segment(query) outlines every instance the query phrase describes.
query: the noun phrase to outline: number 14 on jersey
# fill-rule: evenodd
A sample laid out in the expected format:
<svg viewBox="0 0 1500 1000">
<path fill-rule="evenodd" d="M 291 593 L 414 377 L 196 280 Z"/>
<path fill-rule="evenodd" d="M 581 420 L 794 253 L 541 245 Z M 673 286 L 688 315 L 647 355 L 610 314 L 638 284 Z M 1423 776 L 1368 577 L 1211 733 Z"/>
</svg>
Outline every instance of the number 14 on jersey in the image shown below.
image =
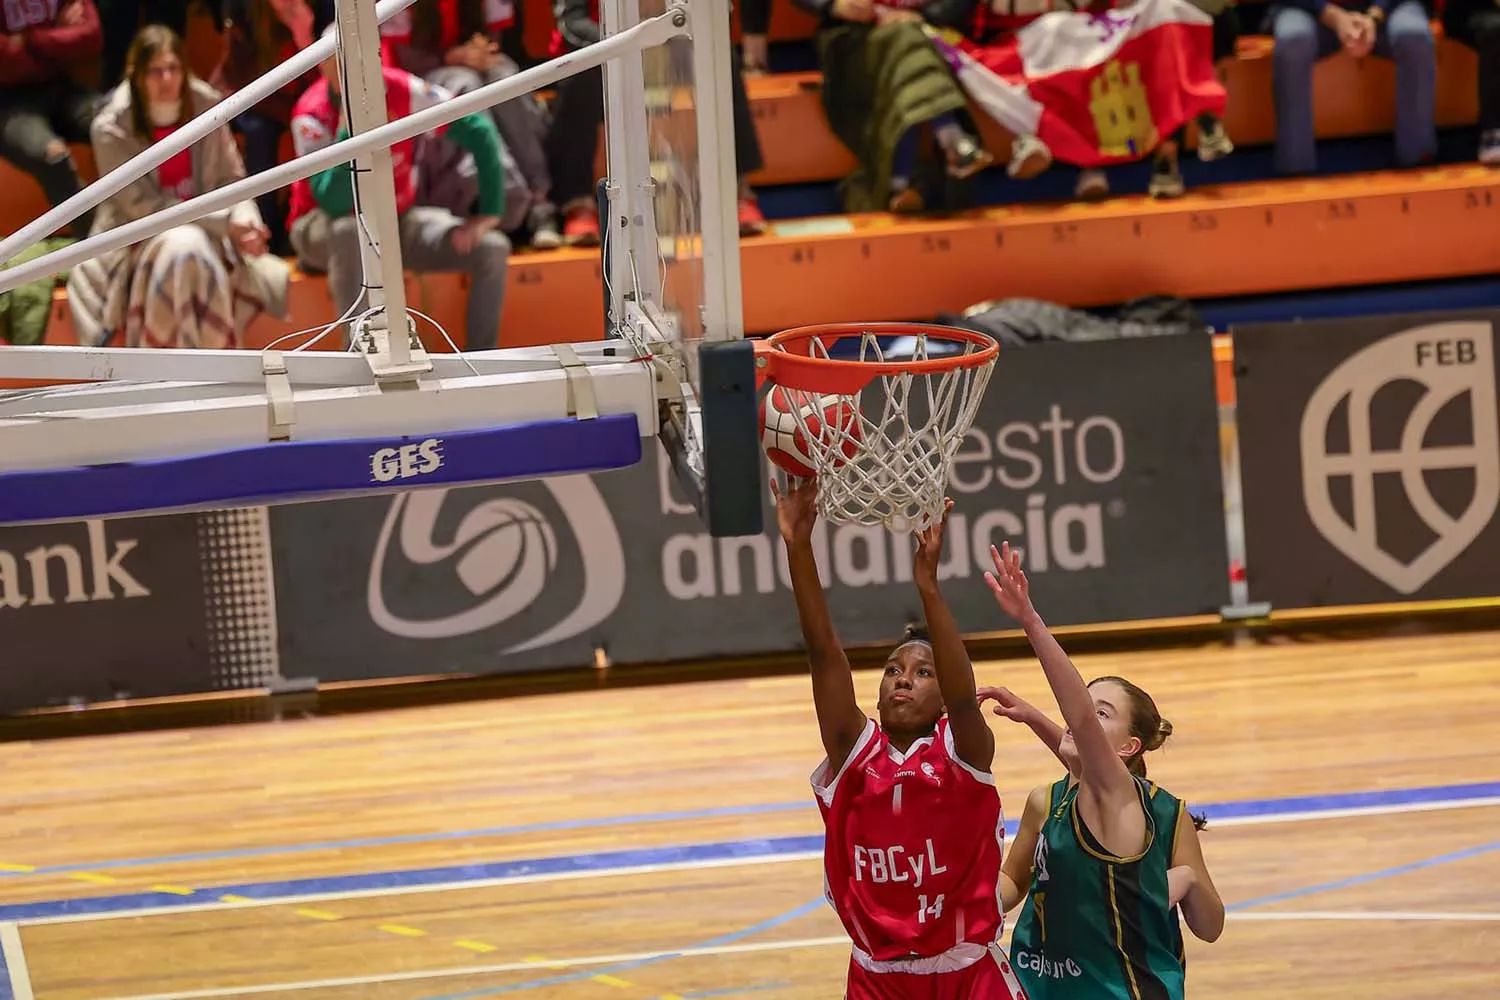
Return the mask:
<svg viewBox="0 0 1500 1000">
<path fill-rule="evenodd" d="M 941 918 L 944 904 L 945 894 L 938 894 L 929 905 L 929 897 L 925 894 L 919 894 L 918 923 L 926 923 L 929 918 L 936 920 Z"/>
</svg>

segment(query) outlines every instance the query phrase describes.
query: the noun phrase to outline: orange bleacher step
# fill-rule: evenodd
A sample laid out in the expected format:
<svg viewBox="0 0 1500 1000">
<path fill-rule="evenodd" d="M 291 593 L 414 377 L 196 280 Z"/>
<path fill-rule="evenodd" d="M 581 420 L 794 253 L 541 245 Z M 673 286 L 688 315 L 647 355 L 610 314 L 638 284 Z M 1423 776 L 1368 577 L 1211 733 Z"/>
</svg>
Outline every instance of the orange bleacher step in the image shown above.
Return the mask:
<svg viewBox="0 0 1500 1000">
<path fill-rule="evenodd" d="M 1102 204 L 1004 206 L 943 219 L 902 219 L 876 214 L 777 223 L 772 234 L 742 241 L 745 327 L 757 334 L 808 323 L 925 317 L 993 298 L 1024 295 L 1087 308 L 1156 293 L 1205 298 L 1486 274 L 1500 261 L 1500 173 L 1476 165 L 1286 182 L 1269 181 L 1196 190 L 1177 202 L 1122 197 Z M 517 346 L 596 339 L 602 328 L 602 294 L 596 250 L 517 254 L 512 261 L 502 326 L 502 345 Z M 461 337 L 465 291 L 457 276 L 429 275 L 408 278 L 408 301 Z M 261 320 L 251 332 L 254 347 L 292 329 L 324 323 L 332 316 L 324 279 L 301 275 L 292 288 L 293 324 Z M 66 344 L 72 335 L 66 307 L 59 299 L 48 341 Z M 440 342 L 423 334 L 435 350 Z"/>
</svg>

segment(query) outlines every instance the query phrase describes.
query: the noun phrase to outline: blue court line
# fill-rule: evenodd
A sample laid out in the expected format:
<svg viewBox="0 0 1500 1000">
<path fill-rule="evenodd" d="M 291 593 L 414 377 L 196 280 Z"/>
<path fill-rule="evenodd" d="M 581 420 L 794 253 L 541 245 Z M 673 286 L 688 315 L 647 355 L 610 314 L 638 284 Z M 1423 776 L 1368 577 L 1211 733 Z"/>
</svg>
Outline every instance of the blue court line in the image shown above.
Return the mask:
<svg viewBox="0 0 1500 1000">
<path fill-rule="evenodd" d="M 681 952 L 725 946 L 793 921 L 817 911 L 828 904 L 820 897 L 791 910 L 736 931 L 700 942 L 681 950 L 613 965 L 495 987 L 429 997 L 423 1000 L 469 1000 L 589 979 L 599 975 L 611 975 L 636 969 L 683 956 Z"/>
<path fill-rule="evenodd" d="M 39 867 L 30 872 L 0 872 L 0 879 L 160 865 L 284 855 L 510 836 L 538 833 L 664 823 L 741 816 L 750 816 L 815 809 L 811 797 L 794 802 L 755 804 L 603 817 L 560 820 L 517 825 L 406 835 L 399 835 L 213 851 L 81 862 Z"/>
<path fill-rule="evenodd" d="M 762 992 L 790 987 L 791 983 L 784 981 L 778 981 L 709 990 L 680 993 L 676 994 L 686 1000 L 708 1000 L 712 998 L 727 996 L 736 996 L 749 993 Z"/>
<path fill-rule="evenodd" d="M 303 895 L 335 895 L 378 889 L 406 889 L 456 883 L 682 863 L 764 859 L 822 851 L 822 833 L 815 834 L 656 847 L 431 868 L 204 887 L 193 898 L 151 891 L 117 895 L 42 901 L 0 906 L 0 920 L 25 921 L 58 916 L 95 915 L 149 908 L 196 908 L 217 905 L 217 896 L 231 894 L 247 898 L 268 900 Z M 1500 781 L 1460 785 L 1245 801 L 1196 807 L 1213 819 L 1246 816 L 1273 816 L 1372 806 L 1396 807 L 1442 801 L 1458 802 L 1500 796 Z M 1017 822 L 1006 823 L 1007 836 L 1014 836 Z"/>
<path fill-rule="evenodd" d="M 1494 852 L 1500 849 L 1500 840 L 1490 843 L 1328 882 L 1302 887 L 1231 904 L 1225 908 L 1230 911 L 1238 911 L 1269 904 L 1296 899 L 1319 893 L 1361 885 Z"/>
<path fill-rule="evenodd" d="M 806 800 L 561 820 L 507 826 L 282 845 L 131 858 L 88 861 L 40 867 L 31 872 L 0 872 L 0 879 L 160 865 L 273 856 L 544 833 L 802 811 L 813 812 L 814 804 L 810 797 Z M 1395 790 L 1341 793 L 1231 802 L 1192 807 L 1212 820 L 1282 814 L 1290 812 L 1417 804 L 1436 801 L 1453 801 L 1500 796 L 1500 781 Z"/>
</svg>

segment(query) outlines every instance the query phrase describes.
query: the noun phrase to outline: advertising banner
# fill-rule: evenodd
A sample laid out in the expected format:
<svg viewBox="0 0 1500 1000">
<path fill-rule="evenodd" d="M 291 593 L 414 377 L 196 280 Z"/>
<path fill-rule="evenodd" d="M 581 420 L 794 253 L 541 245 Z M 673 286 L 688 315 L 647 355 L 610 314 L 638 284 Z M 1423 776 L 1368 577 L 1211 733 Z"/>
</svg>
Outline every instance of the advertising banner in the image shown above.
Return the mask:
<svg viewBox="0 0 1500 1000">
<path fill-rule="evenodd" d="M 1252 599 L 1284 608 L 1489 596 L 1499 593 L 1500 526 L 1494 517 L 1500 496 L 1500 425 L 1497 421 L 1495 340 L 1496 310 L 1248 326 L 1233 331 L 1238 393 L 1238 431 L 1244 494 L 1247 573 Z"/>
<path fill-rule="evenodd" d="M 713 539 L 679 493 L 665 457 L 652 446 L 639 466 L 613 472 L 271 508 L 283 674 L 329 681 L 455 672 L 490 673 L 588 663 L 594 646 L 604 646 L 616 662 L 647 662 L 795 650 L 801 639 L 765 481 L 743 483 L 767 499 L 766 534 L 742 539 Z M 1180 336 L 1035 347 L 1003 354 L 951 476 L 952 513 L 944 567 L 945 593 L 966 632 L 1009 628 L 982 581 L 990 545 L 1008 539 L 1022 548 L 1039 610 L 1054 625 L 1218 612 L 1227 599 L 1228 578 L 1215 392 L 1210 339 Z M 819 526 L 815 545 L 840 637 L 851 644 L 890 640 L 921 611 L 911 580 L 912 541 L 876 528 Z"/>
<path fill-rule="evenodd" d="M 262 685 L 276 675 L 276 631 L 265 508 L 5 527 L 0 532 L 0 711 L 8 712 L 83 701 L 180 695 Z"/>
</svg>

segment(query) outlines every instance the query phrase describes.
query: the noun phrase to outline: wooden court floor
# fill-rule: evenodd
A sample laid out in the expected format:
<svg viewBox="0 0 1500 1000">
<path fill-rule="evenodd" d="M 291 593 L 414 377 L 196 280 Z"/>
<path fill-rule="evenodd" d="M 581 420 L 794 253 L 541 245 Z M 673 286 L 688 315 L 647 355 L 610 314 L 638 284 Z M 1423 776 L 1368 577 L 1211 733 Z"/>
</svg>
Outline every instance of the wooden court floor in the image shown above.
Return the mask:
<svg viewBox="0 0 1500 1000">
<path fill-rule="evenodd" d="M 819 824 L 805 780 L 820 756 L 805 677 L 782 677 L 530 697 L 217 728 L 0 744 L 7 807 L 0 817 L 0 997 L 47 1000 L 251 997 L 436 1000 L 509 995 L 588 1000 L 694 1000 L 707 997 L 840 998 L 848 945 L 820 897 Z M 1212 817 L 1203 845 L 1232 917 L 1217 945 L 1190 945 L 1190 996 L 1210 998 L 1497 998 L 1500 980 L 1500 634 L 1470 633 L 1356 640 L 1291 640 L 1079 657 L 1085 674 L 1120 673 L 1151 689 L 1179 735 L 1152 762 L 1153 776 Z M 998 719 L 997 781 L 1013 820 L 1028 789 L 1056 771 L 1030 735 Z M 981 662 L 979 677 L 1041 700 L 1041 674 L 1029 658 Z M 876 673 L 858 674 L 861 701 L 873 707 Z"/>
</svg>

